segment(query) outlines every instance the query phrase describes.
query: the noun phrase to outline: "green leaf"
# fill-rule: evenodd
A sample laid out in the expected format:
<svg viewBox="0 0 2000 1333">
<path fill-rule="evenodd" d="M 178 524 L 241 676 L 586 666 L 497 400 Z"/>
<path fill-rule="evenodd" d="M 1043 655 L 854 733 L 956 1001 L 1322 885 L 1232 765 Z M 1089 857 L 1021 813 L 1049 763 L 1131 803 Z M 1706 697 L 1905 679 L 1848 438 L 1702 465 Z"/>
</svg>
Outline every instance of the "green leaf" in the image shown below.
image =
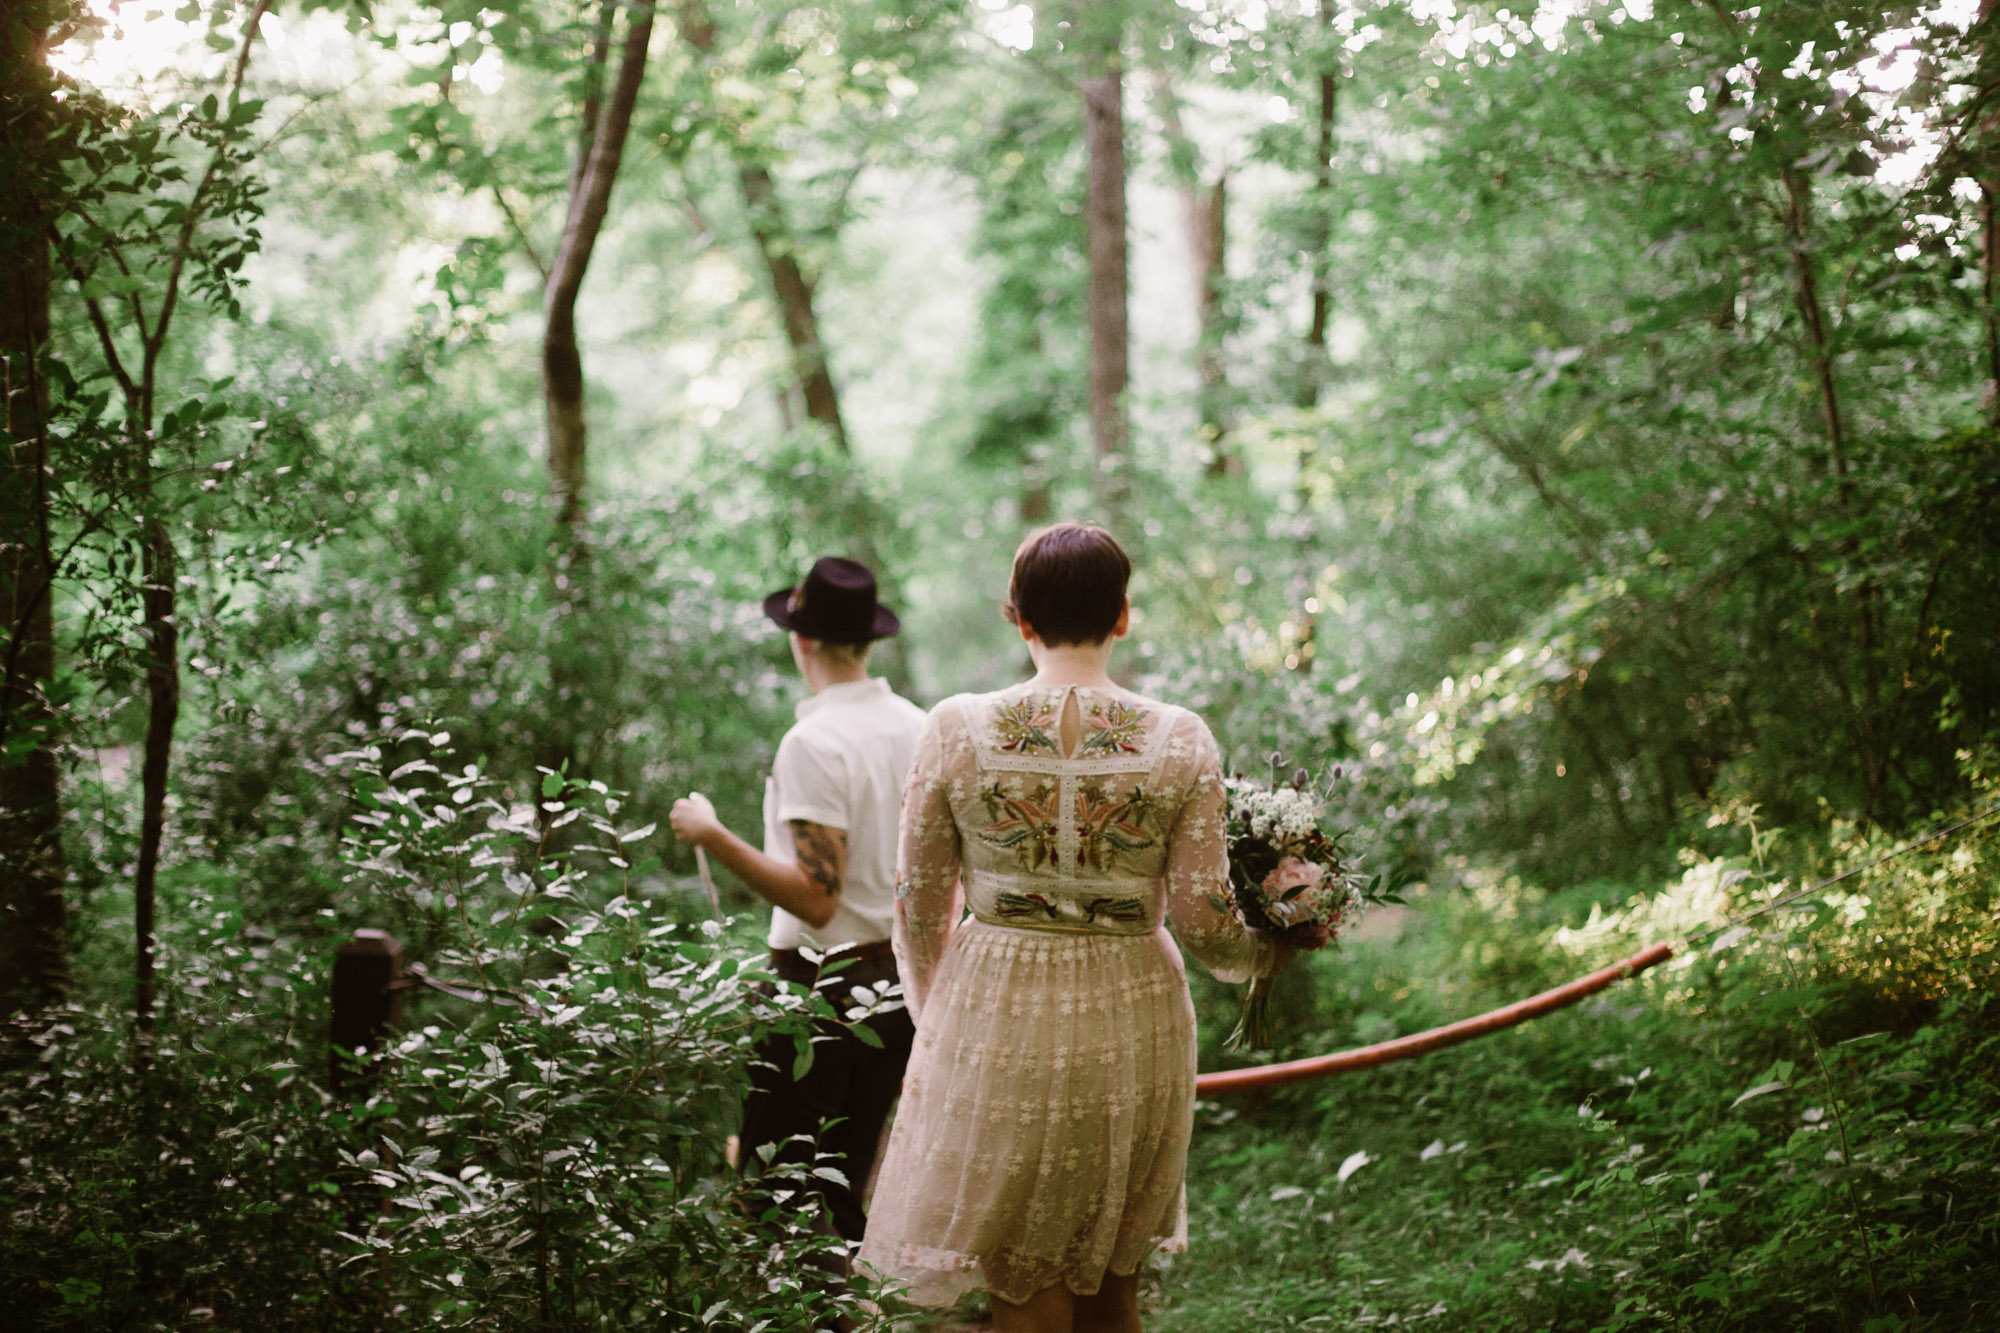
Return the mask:
<svg viewBox="0 0 2000 1333">
<path fill-rule="evenodd" d="M 1789 1085 L 1784 1080 L 1771 1080 L 1756 1085 L 1739 1095 L 1731 1104 L 1731 1109 L 1745 1102 L 1785 1088 Z"/>
<path fill-rule="evenodd" d="M 811 1037 L 805 1033 L 794 1034 L 796 1055 L 792 1070 L 792 1078 L 795 1082 L 803 1078 L 811 1067 L 814 1058 Z"/>
<path fill-rule="evenodd" d="M 864 1023 L 854 1023 L 848 1028 L 851 1033 L 865 1044 L 877 1049 L 884 1049 L 884 1040 Z"/>
<path fill-rule="evenodd" d="M 559 773 L 551 771 L 544 773 L 541 783 L 541 793 L 544 798 L 553 798 L 559 794 L 563 785 L 563 780 Z"/>
</svg>

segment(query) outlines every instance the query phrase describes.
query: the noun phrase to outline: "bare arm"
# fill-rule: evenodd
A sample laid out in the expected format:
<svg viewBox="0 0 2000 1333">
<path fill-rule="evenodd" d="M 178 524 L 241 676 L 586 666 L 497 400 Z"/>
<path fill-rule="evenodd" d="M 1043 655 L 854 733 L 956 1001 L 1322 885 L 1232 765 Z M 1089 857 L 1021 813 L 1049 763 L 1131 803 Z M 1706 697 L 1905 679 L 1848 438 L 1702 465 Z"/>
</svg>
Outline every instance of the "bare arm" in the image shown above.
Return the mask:
<svg viewBox="0 0 2000 1333">
<path fill-rule="evenodd" d="M 805 821 L 791 821 L 797 844 L 798 865 L 783 862 L 755 848 L 721 824 L 711 804 L 697 793 L 676 802 L 669 818 L 677 838 L 704 848 L 756 894 L 815 928 L 825 927 L 838 908 L 845 868 L 846 844 L 844 831 Z"/>
</svg>

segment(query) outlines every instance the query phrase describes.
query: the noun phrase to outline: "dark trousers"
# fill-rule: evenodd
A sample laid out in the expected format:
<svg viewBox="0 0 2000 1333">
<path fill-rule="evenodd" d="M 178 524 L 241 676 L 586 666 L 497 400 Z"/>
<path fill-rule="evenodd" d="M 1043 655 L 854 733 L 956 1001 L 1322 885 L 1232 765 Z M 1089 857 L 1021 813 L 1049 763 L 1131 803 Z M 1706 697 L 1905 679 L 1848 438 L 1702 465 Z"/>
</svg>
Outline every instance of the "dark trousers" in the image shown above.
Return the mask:
<svg viewBox="0 0 2000 1333">
<path fill-rule="evenodd" d="M 846 1178 L 846 1186 L 817 1176 L 812 1182 L 825 1204 L 834 1229 L 845 1241 L 860 1241 L 866 1224 L 860 1196 L 874 1165 L 882 1131 L 898 1092 L 915 1035 L 907 1008 L 866 1018 L 866 1026 L 883 1041 L 879 1049 L 859 1039 L 845 1025 L 823 1022 L 815 1029 L 812 1063 L 801 1079 L 791 1078 L 796 1052 L 792 1038 L 773 1039 L 760 1046 L 743 1112 L 739 1160 L 745 1171 L 761 1170 L 760 1144 L 781 1143 L 773 1162 L 815 1163 L 814 1147 L 785 1139 L 806 1135 Z M 817 985 L 838 1013 L 850 1008 L 849 988 L 897 980 L 894 959 L 884 954 L 860 959 L 824 977 L 796 951 L 772 951 L 772 967 L 781 979 L 803 985 Z M 838 1121 L 822 1132 L 823 1121 Z"/>
</svg>

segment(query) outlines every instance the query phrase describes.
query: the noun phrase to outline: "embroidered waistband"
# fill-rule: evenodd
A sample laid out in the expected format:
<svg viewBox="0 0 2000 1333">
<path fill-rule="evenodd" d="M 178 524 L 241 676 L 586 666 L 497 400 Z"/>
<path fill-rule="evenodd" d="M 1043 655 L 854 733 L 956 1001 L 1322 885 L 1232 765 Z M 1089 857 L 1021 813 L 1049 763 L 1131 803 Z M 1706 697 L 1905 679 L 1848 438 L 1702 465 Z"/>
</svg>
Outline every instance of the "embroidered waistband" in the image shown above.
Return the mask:
<svg viewBox="0 0 2000 1333">
<path fill-rule="evenodd" d="M 1155 929 L 1154 905 L 1158 897 L 1159 881 L 1149 878 L 1069 880 L 974 871 L 967 883 L 967 901 L 975 917 L 988 924 L 1008 928 L 1072 934 L 1141 935 Z"/>
</svg>

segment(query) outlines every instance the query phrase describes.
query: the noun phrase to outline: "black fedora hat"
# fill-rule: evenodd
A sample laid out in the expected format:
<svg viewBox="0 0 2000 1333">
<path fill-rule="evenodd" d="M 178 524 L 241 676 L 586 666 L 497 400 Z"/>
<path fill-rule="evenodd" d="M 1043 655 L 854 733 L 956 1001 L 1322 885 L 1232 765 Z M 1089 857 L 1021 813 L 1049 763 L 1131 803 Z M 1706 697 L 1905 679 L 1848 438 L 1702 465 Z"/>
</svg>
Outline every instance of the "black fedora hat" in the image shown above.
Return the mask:
<svg viewBox="0 0 2000 1333">
<path fill-rule="evenodd" d="M 897 615 L 877 602 L 876 580 L 869 569 L 857 561 L 835 556 L 819 557 L 802 584 L 774 592 L 762 601 L 764 613 L 773 623 L 806 637 L 836 643 L 862 643 L 895 635 L 901 626 Z"/>
</svg>

